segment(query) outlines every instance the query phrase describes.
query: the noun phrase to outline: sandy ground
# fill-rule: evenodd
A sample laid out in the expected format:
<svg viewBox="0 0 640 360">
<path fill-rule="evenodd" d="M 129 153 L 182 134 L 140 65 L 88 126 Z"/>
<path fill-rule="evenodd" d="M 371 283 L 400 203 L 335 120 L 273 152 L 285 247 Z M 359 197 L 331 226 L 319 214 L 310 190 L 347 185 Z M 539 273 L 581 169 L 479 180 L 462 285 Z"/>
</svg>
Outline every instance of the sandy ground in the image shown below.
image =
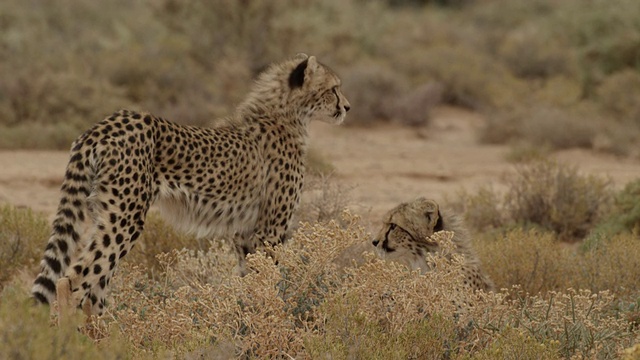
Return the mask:
<svg viewBox="0 0 640 360">
<path fill-rule="evenodd" d="M 483 119 L 477 115 L 463 110 L 451 108 L 441 108 L 434 112 L 433 120 L 429 127 L 417 130 L 396 125 L 386 125 L 369 128 L 352 128 L 319 123 L 311 125 L 311 147 L 317 151 L 335 167 L 335 178 L 350 189 L 350 203 L 354 204 L 354 210 L 373 220 L 398 203 L 421 195 L 441 201 L 452 197 L 463 188 L 472 191 L 481 186 L 490 185 L 499 190 L 505 186 L 500 182 L 504 174 L 513 171 L 513 165 L 504 158 L 509 149 L 505 146 L 479 145 L 475 138 L 476 131 L 483 123 Z M 44 212 L 51 216 L 56 208 L 59 189 L 68 157 L 66 151 L 0 151 L 0 203 L 10 203 Z M 609 155 L 582 150 L 570 150 L 553 154 L 557 159 L 577 166 L 580 171 L 610 178 L 615 187 L 619 187 L 640 176 L 640 161 L 636 159 L 622 159 Z"/>
</svg>

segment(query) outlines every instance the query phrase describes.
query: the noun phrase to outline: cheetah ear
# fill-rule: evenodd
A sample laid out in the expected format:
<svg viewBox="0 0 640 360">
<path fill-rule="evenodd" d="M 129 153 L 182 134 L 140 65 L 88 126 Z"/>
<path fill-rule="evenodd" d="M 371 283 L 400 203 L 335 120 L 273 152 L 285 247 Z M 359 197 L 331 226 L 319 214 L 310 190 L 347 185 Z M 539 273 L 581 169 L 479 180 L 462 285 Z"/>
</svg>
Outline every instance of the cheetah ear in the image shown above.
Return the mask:
<svg viewBox="0 0 640 360">
<path fill-rule="evenodd" d="M 315 56 L 310 56 L 307 60 L 308 63 L 306 68 L 304 72 L 304 77 L 307 82 L 310 78 L 314 76 L 319 67 L 319 65 L 317 61 Z"/>
<path fill-rule="evenodd" d="M 290 74 L 289 79 L 289 85 L 291 89 L 302 87 L 305 81 L 309 81 L 319 66 L 315 57 L 316 56 L 310 56 L 298 64 Z"/>
<path fill-rule="evenodd" d="M 443 231 L 444 229 L 444 224 L 442 219 L 442 215 L 440 211 L 438 209 L 437 216 L 438 218 L 435 225 L 433 230 L 434 232 Z"/>
<path fill-rule="evenodd" d="M 313 74 L 319 66 L 317 60 L 315 56 L 309 56 L 307 60 L 308 61 L 308 65 L 306 71 L 305 70 L 305 75 L 309 76 Z"/>
<path fill-rule="evenodd" d="M 305 59 L 298 64 L 289 75 L 289 87 L 292 89 L 302 87 L 305 79 L 305 75 L 309 60 Z"/>
<path fill-rule="evenodd" d="M 301 61 L 306 60 L 310 57 L 307 54 L 303 53 L 298 53 L 294 56 L 294 60 Z"/>
</svg>

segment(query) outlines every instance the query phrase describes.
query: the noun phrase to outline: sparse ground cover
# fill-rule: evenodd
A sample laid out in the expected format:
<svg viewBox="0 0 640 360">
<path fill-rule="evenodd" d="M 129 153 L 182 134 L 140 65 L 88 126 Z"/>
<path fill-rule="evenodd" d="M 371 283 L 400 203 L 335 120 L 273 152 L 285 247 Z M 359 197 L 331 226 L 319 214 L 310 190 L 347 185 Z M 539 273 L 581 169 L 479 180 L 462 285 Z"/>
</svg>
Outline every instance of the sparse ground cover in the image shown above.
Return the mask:
<svg viewBox="0 0 640 360">
<path fill-rule="evenodd" d="M 460 197 L 468 200 L 462 211 L 475 234 L 474 245 L 498 289 L 496 293 L 472 294 L 461 289 L 460 258 L 431 257 L 435 270 L 423 276 L 370 255 L 359 268 L 338 268 L 333 261 L 347 247 L 371 239 L 360 219 L 348 212 L 336 212 L 337 204 L 324 198 L 344 198 L 345 191 L 324 177 L 308 188 L 300 217 L 312 219 L 314 223 L 302 223 L 289 243 L 277 250 L 279 266 L 261 254 L 250 258 L 251 274 L 243 278 L 231 275 L 236 260 L 225 240 L 205 241 L 176 233 L 157 216 L 151 216 L 142 239 L 114 281 L 113 296 L 107 314 L 81 329 L 80 333 L 56 327 L 46 308 L 31 306 L 27 299 L 29 286 L 36 269 L 37 250 L 49 228 L 43 216 L 7 205 L 2 208 L 2 252 L 13 256 L 0 258 L 9 275 L 0 284 L 0 336 L 7 341 L 0 348 L 0 355 L 7 358 L 38 358 L 47 351 L 81 359 L 93 353 L 106 358 L 185 358 L 274 357 L 313 358 L 415 358 L 490 359 L 514 356 L 521 358 L 583 358 L 616 359 L 639 340 L 640 294 L 636 281 L 640 276 L 640 249 L 637 236 L 637 216 L 627 208 L 637 203 L 636 182 L 619 191 L 608 191 L 602 180 L 581 175 L 569 166 L 545 161 L 524 166 L 515 174 L 505 195 L 496 194 L 486 189 Z M 551 197 L 559 186 L 581 189 L 584 199 Z M 591 201 L 607 208 L 594 217 L 579 217 L 580 211 Z M 514 204 L 514 192 L 544 201 L 527 201 L 530 207 Z M 472 216 L 483 212 L 501 220 L 479 227 L 483 221 Z M 576 214 L 568 223 L 552 221 L 559 211 Z M 320 190 L 325 196 L 308 196 Z M 449 241 L 447 233 L 439 241 Z"/>
</svg>

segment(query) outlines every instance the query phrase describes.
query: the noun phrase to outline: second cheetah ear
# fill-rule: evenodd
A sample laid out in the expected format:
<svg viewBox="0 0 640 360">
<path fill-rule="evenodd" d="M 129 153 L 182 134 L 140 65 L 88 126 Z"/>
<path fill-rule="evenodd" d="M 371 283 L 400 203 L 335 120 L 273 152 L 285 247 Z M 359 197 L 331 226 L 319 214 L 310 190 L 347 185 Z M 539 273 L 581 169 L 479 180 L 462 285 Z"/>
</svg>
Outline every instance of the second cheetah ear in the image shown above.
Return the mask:
<svg viewBox="0 0 640 360">
<path fill-rule="evenodd" d="M 319 66 L 317 60 L 315 56 L 309 56 L 308 60 L 307 58 L 308 63 L 307 67 L 305 71 L 305 78 L 307 78 L 307 79 L 314 74 L 318 67 Z"/>
<path fill-rule="evenodd" d="M 439 210 L 438 210 L 437 214 L 438 218 L 433 230 L 434 232 L 443 231 L 444 229 L 444 224 L 442 219 L 442 215 Z"/>
<path fill-rule="evenodd" d="M 308 59 L 309 56 L 307 54 L 303 53 L 297 53 L 294 58 L 295 60 L 302 61 Z"/>
</svg>

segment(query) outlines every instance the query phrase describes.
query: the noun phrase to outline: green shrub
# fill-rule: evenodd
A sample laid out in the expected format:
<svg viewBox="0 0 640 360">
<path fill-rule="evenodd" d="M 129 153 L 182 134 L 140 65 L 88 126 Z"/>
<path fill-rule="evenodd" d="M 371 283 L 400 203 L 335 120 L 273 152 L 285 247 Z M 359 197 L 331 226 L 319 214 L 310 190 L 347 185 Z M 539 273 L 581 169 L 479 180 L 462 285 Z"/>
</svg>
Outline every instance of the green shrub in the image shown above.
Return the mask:
<svg viewBox="0 0 640 360">
<path fill-rule="evenodd" d="M 625 232 L 629 232 L 636 234 L 640 234 L 640 180 L 636 180 L 627 184 L 622 190 L 615 194 L 612 208 L 610 212 L 594 231 L 597 236 L 610 236 Z"/>
<path fill-rule="evenodd" d="M 621 0 L 611 7 L 608 1 L 598 0 L 585 7 L 581 1 L 568 1 L 558 8 L 554 23 L 557 28 L 562 29 L 577 52 L 579 57 L 579 68 L 583 89 L 583 95 L 589 97 L 593 96 L 597 87 L 606 76 L 627 68 L 637 68 L 640 64 L 639 48 L 640 40 L 640 24 L 637 20 L 640 13 L 640 4 L 632 0 Z"/>
</svg>

